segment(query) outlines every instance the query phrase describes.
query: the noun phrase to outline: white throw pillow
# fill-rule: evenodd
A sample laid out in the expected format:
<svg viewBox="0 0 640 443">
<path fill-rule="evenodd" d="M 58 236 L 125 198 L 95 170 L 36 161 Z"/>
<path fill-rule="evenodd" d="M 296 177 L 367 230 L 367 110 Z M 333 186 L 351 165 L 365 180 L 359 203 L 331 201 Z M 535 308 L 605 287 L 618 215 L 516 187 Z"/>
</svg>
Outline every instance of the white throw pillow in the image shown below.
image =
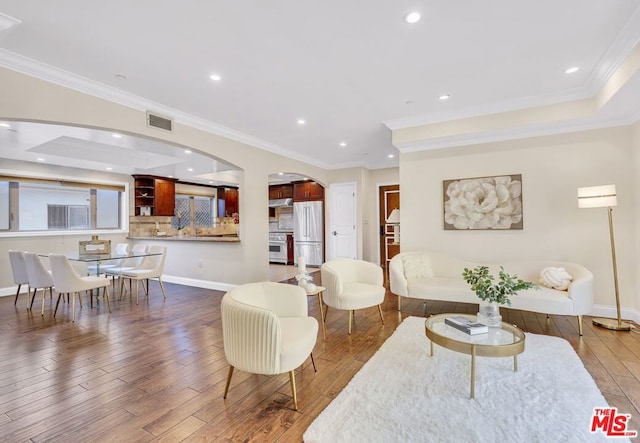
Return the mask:
<svg viewBox="0 0 640 443">
<path fill-rule="evenodd" d="M 433 277 L 433 271 L 432 271 L 430 258 L 426 255 L 410 255 L 403 257 L 403 262 L 404 274 L 406 279 L 411 279 L 428 278 Z"/>
<path fill-rule="evenodd" d="M 541 271 L 540 276 L 539 283 L 544 286 L 555 289 L 560 290 L 566 291 L 573 278 L 564 268 L 560 267 L 546 267 Z"/>
</svg>

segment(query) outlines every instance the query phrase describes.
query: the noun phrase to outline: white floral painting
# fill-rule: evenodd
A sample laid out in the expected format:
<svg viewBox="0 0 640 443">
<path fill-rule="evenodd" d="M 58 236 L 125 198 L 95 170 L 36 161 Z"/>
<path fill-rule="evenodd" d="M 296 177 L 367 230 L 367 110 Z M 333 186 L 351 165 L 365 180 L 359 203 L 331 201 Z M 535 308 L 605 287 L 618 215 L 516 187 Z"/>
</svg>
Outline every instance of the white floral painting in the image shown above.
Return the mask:
<svg viewBox="0 0 640 443">
<path fill-rule="evenodd" d="M 451 180 L 443 181 L 444 205 L 444 230 L 498 230 L 523 229 L 522 194 L 522 179 L 521 174 Z"/>
</svg>

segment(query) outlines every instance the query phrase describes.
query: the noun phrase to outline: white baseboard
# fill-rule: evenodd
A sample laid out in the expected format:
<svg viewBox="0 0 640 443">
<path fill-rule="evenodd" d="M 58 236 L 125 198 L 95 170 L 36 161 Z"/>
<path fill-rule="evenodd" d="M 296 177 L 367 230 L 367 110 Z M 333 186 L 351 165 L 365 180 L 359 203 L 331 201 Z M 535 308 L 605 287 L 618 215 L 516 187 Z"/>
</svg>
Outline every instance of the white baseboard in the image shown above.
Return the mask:
<svg viewBox="0 0 640 443">
<path fill-rule="evenodd" d="M 212 281 L 194 279 L 168 275 L 162 275 L 163 282 L 180 284 L 187 286 L 216 290 L 226 292 L 237 285 L 232 284 Z M 0 297 L 9 296 L 15 296 L 17 285 L 15 285 L 10 287 L 0 288 Z M 22 285 L 21 290 L 21 294 L 25 294 L 27 291 L 28 285 Z"/>
</svg>

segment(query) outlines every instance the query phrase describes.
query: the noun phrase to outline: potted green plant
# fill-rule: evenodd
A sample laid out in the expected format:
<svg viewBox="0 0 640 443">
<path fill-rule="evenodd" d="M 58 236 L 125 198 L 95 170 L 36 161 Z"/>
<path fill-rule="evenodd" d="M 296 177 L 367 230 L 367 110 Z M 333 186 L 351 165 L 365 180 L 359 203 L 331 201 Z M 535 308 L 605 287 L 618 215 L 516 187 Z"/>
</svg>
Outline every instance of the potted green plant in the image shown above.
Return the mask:
<svg viewBox="0 0 640 443">
<path fill-rule="evenodd" d="M 480 265 L 472 269 L 464 268 L 462 275 L 465 281 L 471 285 L 471 289 L 480 299 L 484 303 L 480 303 L 480 309 L 478 313 L 478 321 L 489 326 L 500 326 L 502 321 L 499 312 L 499 305 L 511 305 L 510 297 L 516 295 L 518 291 L 527 289 L 538 288 L 536 284 L 521 279 L 514 275 L 510 275 L 504 271 L 502 265 L 498 274 L 498 281 L 496 284 L 494 275 L 490 274 L 488 266 Z"/>
</svg>

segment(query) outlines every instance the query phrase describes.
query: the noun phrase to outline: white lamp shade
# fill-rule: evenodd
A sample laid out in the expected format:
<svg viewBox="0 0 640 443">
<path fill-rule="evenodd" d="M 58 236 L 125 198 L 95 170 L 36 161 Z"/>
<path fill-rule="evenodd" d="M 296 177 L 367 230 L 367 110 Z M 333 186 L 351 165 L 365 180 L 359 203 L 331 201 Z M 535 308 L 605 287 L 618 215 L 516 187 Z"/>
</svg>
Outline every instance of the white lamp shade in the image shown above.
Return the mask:
<svg viewBox="0 0 640 443">
<path fill-rule="evenodd" d="M 578 208 L 587 208 L 610 207 L 617 206 L 617 197 L 615 185 L 602 185 L 604 186 L 583 187 L 578 189 Z"/>
<path fill-rule="evenodd" d="M 399 224 L 400 222 L 400 211 L 398 208 L 394 208 L 388 217 L 386 221 L 386 223 L 391 224 Z"/>
</svg>

